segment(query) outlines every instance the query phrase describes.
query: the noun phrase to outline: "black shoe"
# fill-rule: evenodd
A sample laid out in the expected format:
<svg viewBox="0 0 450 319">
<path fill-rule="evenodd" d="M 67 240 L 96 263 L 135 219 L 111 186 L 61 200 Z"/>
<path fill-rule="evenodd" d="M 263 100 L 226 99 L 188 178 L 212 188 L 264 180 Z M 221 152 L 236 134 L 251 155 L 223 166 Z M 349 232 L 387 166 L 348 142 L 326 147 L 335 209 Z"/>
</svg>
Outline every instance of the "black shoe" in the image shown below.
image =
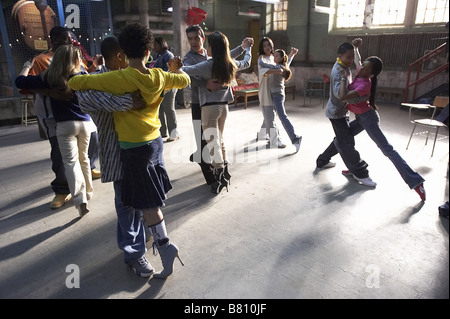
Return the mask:
<svg viewBox="0 0 450 319">
<path fill-rule="evenodd" d="M 214 172 L 215 181 L 211 184 L 211 192 L 215 194 L 219 194 L 223 188 L 226 188 L 228 193 L 228 180 L 225 179 L 224 173 L 224 169 L 215 169 Z"/>
<path fill-rule="evenodd" d="M 213 169 L 212 165 L 204 162 L 203 161 L 199 162 L 194 161 L 194 154 L 191 154 L 189 158 L 190 161 L 193 162 L 198 163 L 202 171 L 204 177 L 207 184 L 210 185 L 215 181 L 214 172 L 213 174 Z"/>
<path fill-rule="evenodd" d="M 224 172 L 224 177 L 227 181 L 230 186 L 231 184 L 231 173 L 230 175 L 228 167 L 230 165 L 227 163 L 225 163 Z"/>
<path fill-rule="evenodd" d="M 210 185 L 214 182 L 216 181 L 214 174 L 212 165 L 203 162 L 198 164 L 200 165 L 204 177 L 207 184 Z"/>
</svg>

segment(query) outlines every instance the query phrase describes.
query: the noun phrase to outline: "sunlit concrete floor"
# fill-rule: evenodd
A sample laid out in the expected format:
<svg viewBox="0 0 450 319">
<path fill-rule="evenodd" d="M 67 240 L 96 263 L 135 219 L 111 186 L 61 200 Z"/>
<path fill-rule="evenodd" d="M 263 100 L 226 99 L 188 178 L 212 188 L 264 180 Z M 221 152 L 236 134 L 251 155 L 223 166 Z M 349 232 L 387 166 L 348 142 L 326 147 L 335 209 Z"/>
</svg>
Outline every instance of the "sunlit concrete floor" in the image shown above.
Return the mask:
<svg viewBox="0 0 450 319">
<path fill-rule="evenodd" d="M 378 184 L 375 190 L 365 187 L 342 175 L 343 162 L 337 155 L 335 168 L 319 171 L 315 168 L 315 160 L 333 138 L 333 131 L 318 97 L 304 107 L 302 98 L 287 100 L 287 111 L 296 129 L 303 137 L 300 153 L 294 154 L 294 146 L 283 149 L 266 149 L 263 142 L 255 142 L 256 134 L 262 122 L 262 114 L 256 101 L 250 102 L 248 109 L 231 106 L 225 129 L 225 139 L 228 150 L 232 176 L 230 189 L 215 196 L 204 182 L 198 165 L 187 160 L 195 149 L 190 109 L 177 109 L 180 140 L 165 144 L 164 154 L 167 168 L 174 186 L 163 210 L 170 238 L 179 246 L 184 268 L 176 261 L 173 275 L 166 280 L 138 278 L 123 262 L 123 256 L 116 243 L 116 214 L 114 209 L 112 184 L 94 181 L 95 193 L 89 204 L 91 212 L 80 220 L 72 202 L 57 210 L 50 210 L 49 203 L 53 197 L 49 184 L 52 178 L 49 141 L 40 139 L 36 125 L 0 128 L 0 298 L 190 298 L 194 299 L 239 298 L 271 299 L 338 298 L 449 298 L 449 251 L 448 220 L 438 216 L 438 207 L 448 200 L 448 169 L 449 157 L 448 138 L 437 141 L 434 157 L 430 157 L 432 142 L 425 146 L 425 137 L 414 137 L 409 150 L 405 149 L 412 126 L 409 122 L 407 112 L 394 105 L 381 105 L 382 128 L 389 140 L 414 170 L 424 175 L 428 201 L 422 203 L 416 193 L 408 188 L 390 162 L 363 131 L 356 139 L 357 148 L 368 163 L 371 176 Z M 162 269 L 160 260 L 148 245 L 147 257 L 157 270 Z M 72 264 L 79 269 L 79 288 L 68 288 L 65 282 L 74 283 Z M 283 139 L 288 141 L 285 131 L 278 120 Z M 448 130 L 440 132 L 448 137 Z"/>
</svg>

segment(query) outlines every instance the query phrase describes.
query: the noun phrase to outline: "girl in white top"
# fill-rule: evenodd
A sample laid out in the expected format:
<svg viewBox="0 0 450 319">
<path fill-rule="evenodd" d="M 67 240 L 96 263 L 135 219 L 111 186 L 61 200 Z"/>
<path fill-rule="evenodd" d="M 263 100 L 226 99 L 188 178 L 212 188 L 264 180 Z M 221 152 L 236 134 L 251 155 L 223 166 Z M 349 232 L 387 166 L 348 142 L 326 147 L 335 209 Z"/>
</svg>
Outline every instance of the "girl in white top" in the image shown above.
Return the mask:
<svg viewBox="0 0 450 319">
<path fill-rule="evenodd" d="M 292 48 L 289 57 L 284 50 L 279 49 L 274 52 L 274 62 L 277 64 L 268 64 L 261 61 L 258 63 L 261 67 L 270 69 L 263 75 L 266 77 L 272 74 L 269 84 L 270 88 L 270 91 L 275 108 L 280 119 L 292 143 L 296 148 L 297 153 L 299 150 L 302 137 L 296 134 L 295 130 L 291 122 L 286 113 L 284 104 L 285 98 L 285 81 L 288 81 L 292 77 L 292 73 L 289 67 L 294 57 L 298 52 L 297 48 Z"/>
<path fill-rule="evenodd" d="M 264 139 L 268 140 L 271 146 L 275 146 L 279 148 L 284 148 L 287 146 L 279 139 L 279 131 L 275 122 L 275 112 L 274 105 L 270 91 L 269 82 L 269 78 L 264 76 L 270 69 L 262 66 L 265 64 L 275 65 L 273 53 L 274 53 L 274 46 L 272 40 L 265 36 L 260 42 L 259 47 L 258 69 L 259 83 L 259 89 L 258 96 L 263 115 L 263 122 L 260 131 L 257 135 L 257 139 Z"/>
</svg>

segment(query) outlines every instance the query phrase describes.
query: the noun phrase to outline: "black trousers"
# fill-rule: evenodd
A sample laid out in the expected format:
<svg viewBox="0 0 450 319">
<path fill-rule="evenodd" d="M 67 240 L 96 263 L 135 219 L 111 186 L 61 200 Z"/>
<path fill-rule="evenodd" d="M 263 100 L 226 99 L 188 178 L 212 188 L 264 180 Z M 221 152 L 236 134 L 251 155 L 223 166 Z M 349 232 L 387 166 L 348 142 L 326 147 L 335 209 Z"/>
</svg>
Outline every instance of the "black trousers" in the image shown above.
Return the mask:
<svg viewBox="0 0 450 319">
<path fill-rule="evenodd" d="M 351 123 L 348 117 L 339 119 L 330 119 L 333 129 L 335 133 L 335 137 L 328 147 L 317 159 L 317 167 L 322 167 L 328 163 L 334 155 L 339 153 L 348 169 L 356 176 L 359 178 L 365 178 L 369 176 L 368 165 L 365 161 L 361 160 L 360 154 L 355 148 L 355 142 L 354 137 L 365 129 L 354 119 Z"/>
</svg>

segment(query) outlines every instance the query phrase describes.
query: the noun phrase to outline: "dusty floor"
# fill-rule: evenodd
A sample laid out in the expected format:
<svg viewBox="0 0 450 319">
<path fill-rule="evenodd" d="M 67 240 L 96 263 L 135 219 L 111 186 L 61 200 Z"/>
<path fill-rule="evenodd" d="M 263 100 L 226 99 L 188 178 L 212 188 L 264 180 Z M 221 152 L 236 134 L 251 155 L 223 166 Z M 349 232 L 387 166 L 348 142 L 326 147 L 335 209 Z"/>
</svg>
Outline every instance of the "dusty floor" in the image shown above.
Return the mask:
<svg viewBox="0 0 450 319">
<path fill-rule="evenodd" d="M 114 208 L 112 184 L 103 184 L 98 180 L 94 182 L 95 193 L 89 204 L 91 212 L 80 220 L 72 202 L 57 210 L 50 210 L 49 203 L 53 197 L 49 184 L 53 177 L 49 155 L 49 142 L 39 138 L 36 124 L 0 129 L 0 298 L 152 298 L 223 299 L 384 298 L 449 298 L 449 252 L 448 219 L 438 217 L 438 207 L 448 200 L 448 169 L 449 157 L 448 138 L 437 141 L 435 154 L 431 159 L 431 142 L 425 147 L 423 136 L 414 137 L 409 150 L 404 150 L 411 130 L 407 112 L 394 105 L 387 105 L 381 108 L 382 127 L 389 140 L 413 169 L 417 170 L 426 180 L 427 201 L 423 204 L 416 193 L 408 188 L 390 162 L 364 132 L 356 138 L 357 148 L 369 165 L 371 176 L 379 185 L 374 189 L 363 187 L 340 173 L 345 168 L 341 159 L 336 157 L 337 167 L 322 171 L 315 170 L 315 159 L 331 141 L 334 133 L 318 98 L 305 108 L 301 97 L 287 102 L 287 111 L 296 129 L 303 137 L 300 153 L 294 154 L 294 146 L 281 150 L 264 148 L 264 142 L 256 143 L 255 138 L 262 121 L 262 115 L 257 102 L 251 102 L 246 110 L 239 104 L 237 109 L 231 106 L 225 129 L 225 139 L 232 164 L 231 188 L 215 196 L 204 183 L 198 165 L 189 162 L 188 158 L 195 148 L 189 108 L 177 110 L 181 140 L 165 144 L 165 162 L 174 187 L 163 210 L 170 238 L 179 246 L 184 268 L 176 260 L 174 274 L 166 280 L 138 278 L 122 261 L 122 253 L 116 245 L 116 216 Z M 66 282 L 73 273 L 73 265 L 79 269 L 79 288 L 68 289 Z M 150 245 L 146 256 L 158 271 L 161 267 L 160 258 L 153 256 Z M 278 121 L 284 140 L 289 139 Z M 441 133 L 448 136 L 448 129 Z"/>
</svg>

